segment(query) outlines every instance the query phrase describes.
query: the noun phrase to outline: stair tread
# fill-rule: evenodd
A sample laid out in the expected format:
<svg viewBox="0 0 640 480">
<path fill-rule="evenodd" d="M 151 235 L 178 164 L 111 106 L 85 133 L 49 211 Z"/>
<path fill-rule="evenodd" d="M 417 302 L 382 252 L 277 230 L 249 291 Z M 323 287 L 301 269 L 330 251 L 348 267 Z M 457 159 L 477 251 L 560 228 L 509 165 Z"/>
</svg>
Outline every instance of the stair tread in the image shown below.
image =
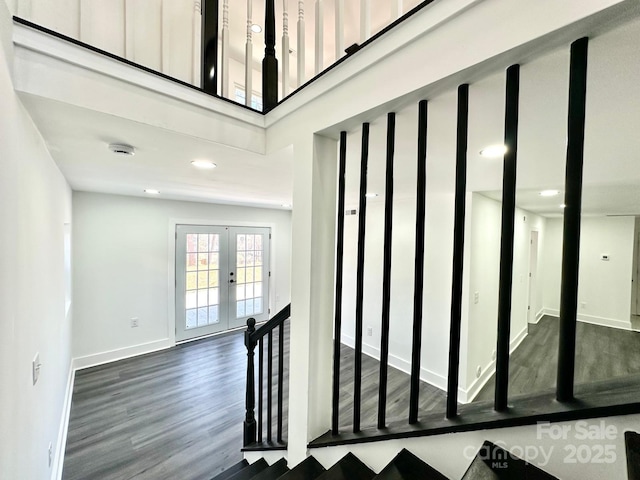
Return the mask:
<svg viewBox="0 0 640 480">
<path fill-rule="evenodd" d="M 260 458 L 260 459 L 253 463 L 247 466 L 236 473 L 225 479 L 226 480 L 250 480 L 258 474 L 269 467 L 268 464 L 264 458 Z M 218 480 L 217 478 L 213 480 Z"/>
<path fill-rule="evenodd" d="M 461 480 L 558 480 L 557 478 L 545 472 L 539 468 L 513 455 L 509 452 L 494 444 L 488 441 L 485 441 L 472 463 Z"/>
<path fill-rule="evenodd" d="M 315 480 L 327 470 L 312 456 L 305 458 L 305 460 L 283 475 L 279 480 Z"/>
<path fill-rule="evenodd" d="M 374 477 L 374 480 L 449 480 L 443 475 L 425 462 L 404 448 L 378 475 Z"/>
<path fill-rule="evenodd" d="M 337 463 L 324 473 L 317 477 L 318 480 L 371 480 L 375 477 L 375 473 L 356 457 L 352 453 L 348 453 Z"/>
<path fill-rule="evenodd" d="M 239 462 L 228 468 L 223 471 L 216 476 L 211 479 L 213 480 L 227 480 L 233 475 L 237 473 L 249 465 L 248 460 L 244 459 Z"/>
<path fill-rule="evenodd" d="M 282 458 L 267 468 L 266 468 L 251 478 L 251 480 L 276 480 L 289 471 L 286 459 Z"/>
<path fill-rule="evenodd" d="M 640 434 L 636 432 L 626 431 L 625 434 L 625 443 L 627 467 L 627 476 L 628 480 L 640 480 Z"/>
</svg>

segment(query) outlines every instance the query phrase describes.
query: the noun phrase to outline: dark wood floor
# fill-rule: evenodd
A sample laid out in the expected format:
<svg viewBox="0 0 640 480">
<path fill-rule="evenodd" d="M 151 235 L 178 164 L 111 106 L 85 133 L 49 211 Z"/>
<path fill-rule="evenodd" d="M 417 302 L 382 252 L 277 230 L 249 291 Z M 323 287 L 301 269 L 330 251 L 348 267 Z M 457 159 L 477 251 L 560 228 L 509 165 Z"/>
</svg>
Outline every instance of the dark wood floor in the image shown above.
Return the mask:
<svg viewBox="0 0 640 480">
<path fill-rule="evenodd" d="M 75 380 L 63 475 L 64 480 L 183 479 L 207 479 L 241 459 L 242 429 L 244 410 L 246 356 L 242 332 L 181 345 L 171 349 L 78 372 Z M 576 380 L 581 383 L 640 373 L 640 334 L 580 323 L 578 329 Z M 554 386 L 557 360 L 557 319 L 545 316 L 538 325 L 530 325 L 529 335 L 510 358 L 510 395 L 538 392 Z M 377 419 L 379 362 L 363 355 L 362 427 L 375 426 Z M 406 420 L 408 412 L 409 375 L 389 367 L 387 421 Z M 340 405 L 340 423 L 348 431 L 352 416 L 353 350 L 343 345 L 342 351 Z M 430 385 L 421 383 L 420 414 L 444 411 L 445 393 Z M 490 380 L 477 397 L 479 401 L 493 399 L 493 380 Z M 285 349 L 285 366 L 288 366 L 288 349 Z"/>
<path fill-rule="evenodd" d="M 626 376 L 640 374 L 640 333 L 577 322 L 575 383 L 580 384 Z M 528 335 L 518 348 L 511 354 L 510 361 L 509 394 L 513 396 L 536 393 L 555 388 L 558 356 L 558 321 L 556 317 L 544 316 L 539 323 L 528 325 Z M 494 396 L 495 381 L 491 377 L 474 401 L 492 400 Z"/>
</svg>

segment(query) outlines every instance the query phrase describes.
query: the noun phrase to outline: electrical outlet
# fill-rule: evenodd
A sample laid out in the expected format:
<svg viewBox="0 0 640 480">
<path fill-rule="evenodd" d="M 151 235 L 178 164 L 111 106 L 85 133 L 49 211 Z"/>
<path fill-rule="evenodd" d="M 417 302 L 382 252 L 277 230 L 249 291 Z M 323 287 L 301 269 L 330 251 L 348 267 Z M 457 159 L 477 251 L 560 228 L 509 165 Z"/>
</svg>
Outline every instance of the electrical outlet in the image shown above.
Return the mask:
<svg viewBox="0 0 640 480">
<path fill-rule="evenodd" d="M 131 328 L 135 328 L 139 326 L 139 318 L 137 317 L 133 317 L 130 319 L 131 327 Z"/>
<path fill-rule="evenodd" d="M 34 386 L 37 382 L 39 378 L 41 367 L 39 353 L 36 353 L 36 354 L 32 362 L 32 378 L 33 384 Z"/>
<path fill-rule="evenodd" d="M 51 442 L 50 441 L 48 448 L 48 466 L 51 467 L 53 462 L 53 447 Z"/>
<path fill-rule="evenodd" d="M 367 326 L 367 336 L 372 336 L 373 334 L 373 327 L 371 326 Z"/>
<path fill-rule="evenodd" d="M 474 304 L 478 304 L 479 302 L 479 292 L 475 291 L 477 292 L 474 292 Z"/>
<path fill-rule="evenodd" d="M 587 305 L 587 303 L 585 302 L 581 302 L 580 305 L 582 309 L 586 309 Z"/>
</svg>

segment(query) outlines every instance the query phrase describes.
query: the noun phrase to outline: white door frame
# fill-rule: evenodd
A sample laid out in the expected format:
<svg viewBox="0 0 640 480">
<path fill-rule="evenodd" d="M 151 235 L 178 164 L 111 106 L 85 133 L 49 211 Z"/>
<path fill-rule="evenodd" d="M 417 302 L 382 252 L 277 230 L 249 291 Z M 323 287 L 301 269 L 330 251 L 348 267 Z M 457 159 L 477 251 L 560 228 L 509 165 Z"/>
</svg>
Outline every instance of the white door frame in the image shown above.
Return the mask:
<svg viewBox="0 0 640 480">
<path fill-rule="evenodd" d="M 268 222 L 246 221 L 242 221 L 219 218 L 208 219 L 198 218 L 170 218 L 168 228 L 168 257 L 167 261 L 168 273 L 168 311 L 167 336 L 170 346 L 176 346 L 176 335 L 175 286 L 176 278 L 175 274 L 176 248 L 176 225 L 183 224 L 209 226 L 254 227 L 267 227 L 271 229 L 271 245 L 272 255 L 270 255 L 269 266 L 271 273 L 271 277 L 269 293 L 269 303 L 268 308 L 272 308 L 275 304 L 277 272 L 275 266 L 275 258 L 276 258 L 274 245 L 276 245 L 278 232 L 276 224 Z"/>
</svg>

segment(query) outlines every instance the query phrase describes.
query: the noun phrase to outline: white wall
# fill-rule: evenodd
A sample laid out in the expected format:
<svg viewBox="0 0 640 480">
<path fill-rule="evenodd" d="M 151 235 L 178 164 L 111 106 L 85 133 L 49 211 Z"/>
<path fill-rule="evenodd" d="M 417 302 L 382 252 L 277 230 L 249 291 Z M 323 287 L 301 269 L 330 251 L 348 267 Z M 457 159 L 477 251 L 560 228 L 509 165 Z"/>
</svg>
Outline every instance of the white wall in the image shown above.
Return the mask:
<svg viewBox="0 0 640 480">
<path fill-rule="evenodd" d="M 71 192 L 65 180 L 49 155 L 43 140 L 14 92 L 9 72 L 9 64 L 12 60 L 11 21 L 5 2 L 0 2 L 0 148 L 0 288 L 0 417 L 0 478 L 42 480 L 51 477 L 52 468 L 48 464 L 48 449 L 50 441 L 56 454 L 59 440 L 71 363 L 71 313 L 65 311 L 64 231 L 66 223 L 71 223 Z M 41 374 L 37 385 L 32 385 L 31 374 L 32 360 L 38 351 L 42 362 Z"/>
<path fill-rule="evenodd" d="M 472 198 L 470 216 L 469 247 L 469 260 L 468 265 L 470 280 L 467 292 L 468 298 L 468 314 L 462 327 L 467 329 L 467 343 L 461 348 L 466 348 L 467 353 L 466 370 L 466 382 L 461 384 L 462 392 L 461 401 L 470 401 L 495 371 L 495 362 L 492 355 L 496 348 L 498 305 L 502 203 L 479 194 L 473 193 Z M 531 231 L 537 231 L 539 235 L 538 251 L 541 252 L 546 222 L 544 218 L 516 207 L 515 218 L 511 321 L 510 337 L 512 350 L 526 337 L 527 330 L 530 245 Z M 543 308 L 537 297 L 531 305 L 534 315 Z M 481 376 L 477 378 L 476 369 L 481 368 Z M 538 266 L 543 261 L 538 254 Z M 478 296 L 477 304 L 475 298 L 476 292 Z"/>
<path fill-rule="evenodd" d="M 290 211 L 274 210 L 78 192 L 74 192 L 73 200 L 76 217 L 74 224 L 74 294 L 75 308 L 73 353 L 81 366 L 173 345 L 173 290 L 168 286 L 173 274 L 173 244 L 171 240 L 171 223 L 206 222 L 221 224 L 240 222 L 250 225 L 272 225 L 272 278 L 270 306 L 273 314 L 290 302 Z M 130 317 L 139 317 L 139 328 L 130 328 Z"/>
<path fill-rule="evenodd" d="M 578 295 L 578 319 L 586 322 L 621 328 L 630 329 L 631 299 L 633 259 L 633 249 L 635 221 L 634 217 L 587 217 L 582 219 L 580 242 L 579 286 Z M 560 298 L 563 220 L 558 218 L 548 220 L 547 238 L 543 250 L 543 268 L 544 308 L 546 313 L 557 316 L 560 308 Z M 600 259 L 601 254 L 610 254 L 610 261 L 604 261 Z"/>
</svg>

